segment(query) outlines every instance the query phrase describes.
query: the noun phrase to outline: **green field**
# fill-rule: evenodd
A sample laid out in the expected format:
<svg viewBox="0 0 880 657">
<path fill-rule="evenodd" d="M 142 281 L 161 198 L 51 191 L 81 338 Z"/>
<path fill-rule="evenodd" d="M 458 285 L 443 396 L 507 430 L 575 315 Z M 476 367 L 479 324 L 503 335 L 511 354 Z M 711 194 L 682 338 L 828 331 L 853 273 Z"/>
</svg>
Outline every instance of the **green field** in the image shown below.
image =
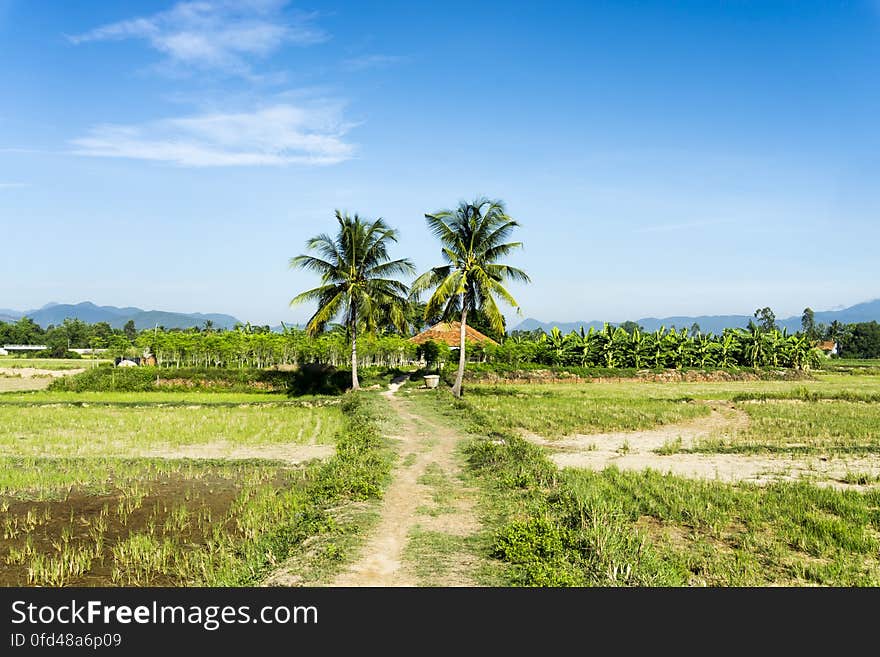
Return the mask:
<svg viewBox="0 0 880 657">
<path fill-rule="evenodd" d="M 478 490 L 480 531 L 465 537 L 428 529 L 413 530 L 404 552 L 422 583 L 453 576 L 461 553 L 487 562 L 485 583 L 519 586 L 727 585 L 880 585 L 880 376 L 864 370 L 823 372 L 798 380 L 698 382 L 606 382 L 517 385 L 468 384 L 463 400 L 453 400 L 446 390 L 421 390 L 419 377 L 400 391 L 421 415 L 461 431 L 466 468 L 460 481 L 430 463 L 417 482 L 433 491 L 432 502 L 418 512 L 439 522 L 453 514 L 460 484 Z M 392 457 L 380 421 L 389 406 L 376 394 L 291 396 L 282 392 L 206 391 L 76 392 L 61 390 L 0 393 L 0 585 L 250 585 L 261 583 L 277 564 L 294 555 L 299 568 L 325 583 L 353 554 L 359 540 L 361 502 L 378 499 L 388 479 Z M 735 483 L 664 474 L 663 465 L 679 459 L 776 459 L 792 468 L 791 482 Z M 590 444 L 591 434 L 610 441 L 631 436 L 601 469 L 559 468 L 551 459 L 558 449 L 603 450 L 603 444 Z M 680 432 L 685 439 L 642 453 L 648 466 L 617 468 L 655 432 L 674 437 Z M 839 470 L 834 478 L 813 466 L 817 459 Z M 711 428 L 688 441 L 687 433 L 705 423 Z"/>
<path fill-rule="evenodd" d="M 545 586 L 643 586 L 880 585 L 880 376 L 865 374 L 821 373 L 814 380 L 659 384 L 642 382 L 490 386 L 471 385 L 462 401 L 452 402 L 445 391 L 410 394 L 421 407 L 464 429 L 473 437 L 467 449 L 471 481 L 482 490 L 482 515 L 491 534 L 490 556 L 503 567 L 503 580 L 510 585 Z M 622 471 L 613 465 L 597 470 L 559 469 L 548 459 L 553 443 L 544 448 L 522 438 L 532 432 L 552 439 L 576 433 L 652 431 L 683 421 L 689 426 L 705 421 L 706 400 L 716 400 L 736 422 L 732 429 L 719 422 L 717 431 L 691 448 L 667 450 L 656 461 L 684 457 L 764 458 L 796 465 L 801 458 L 817 458 L 846 465 L 848 458 L 866 470 L 853 469 L 837 481 L 816 480 L 815 475 L 763 485 L 730 483 L 662 474 L 662 467 Z"/>
<path fill-rule="evenodd" d="M 740 431 L 722 432 L 717 438 L 700 441 L 692 450 L 699 452 L 814 454 L 847 454 L 880 455 L 880 403 L 869 403 L 857 401 L 826 400 L 803 402 L 795 400 L 791 402 L 775 401 L 751 403 L 743 402 L 736 405 L 749 416 L 748 428 Z"/>
<path fill-rule="evenodd" d="M 24 357 L 0 356 L 0 368 L 30 368 L 52 370 L 66 370 L 87 368 L 111 362 L 105 359 L 88 358 L 76 359 L 29 358 Z"/>
<path fill-rule="evenodd" d="M 639 390 L 639 384 L 611 384 L 607 390 L 605 384 L 590 385 L 489 387 L 485 386 L 472 386 L 467 400 L 468 406 L 491 417 L 494 426 L 505 429 L 521 428 L 549 437 L 578 433 L 594 433 L 609 430 L 631 430 L 649 428 L 657 425 L 684 421 L 709 414 L 708 408 L 687 403 L 684 399 L 651 397 L 649 390 Z"/>
<path fill-rule="evenodd" d="M 369 399 L 350 399 L 343 405 L 338 397 L 291 397 L 270 393 L 138 392 L 77 393 L 40 391 L 0 394 L 0 585 L 237 585 L 258 583 L 267 572 L 316 532 L 332 537 L 345 529 L 334 523 L 327 510 L 334 505 L 377 496 L 389 465 L 376 429 L 377 405 Z"/>
<path fill-rule="evenodd" d="M 342 425 L 342 416 L 337 406 L 324 406 L 312 408 L 239 404 L 232 406 L 212 404 L 159 407 L 140 407 L 114 404 L 57 406 L 53 404 L 28 406 L 6 405 L 0 399 L 0 456 L 36 456 L 69 457 L 74 456 L 127 457 L 145 450 L 172 450 L 176 447 L 229 443 L 239 447 L 255 447 L 283 444 L 301 445 L 330 443 Z"/>
</svg>

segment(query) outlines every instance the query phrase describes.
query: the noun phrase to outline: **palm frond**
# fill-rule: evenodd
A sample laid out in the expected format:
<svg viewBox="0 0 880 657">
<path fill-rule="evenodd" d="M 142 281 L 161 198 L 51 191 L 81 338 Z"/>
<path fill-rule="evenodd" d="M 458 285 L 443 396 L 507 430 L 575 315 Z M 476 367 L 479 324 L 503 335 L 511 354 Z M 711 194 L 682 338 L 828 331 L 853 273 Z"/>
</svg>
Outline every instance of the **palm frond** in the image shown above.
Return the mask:
<svg viewBox="0 0 880 657">
<path fill-rule="evenodd" d="M 530 283 L 531 279 L 525 272 L 518 268 L 503 264 L 491 263 L 483 266 L 489 276 L 496 280 L 507 280 L 524 283 Z"/>
<path fill-rule="evenodd" d="M 370 278 L 375 277 L 382 277 L 390 275 L 412 275 L 415 271 L 415 267 L 411 260 L 404 258 L 389 261 L 379 264 L 372 265 L 364 272 L 365 276 Z"/>
<path fill-rule="evenodd" d="M 290 258 L 289 267 L 293 269 L 302 269 L 312 271 L 324 275 L 335 272 L 337 267 L 326 260 L 305 254 Z"/>
<path fill-rule="evenodd" d="M 459 270 L 451 272 L 438 286 L 427 302 L 424 316 L 427 318 L 435 315 L 439 313 L 441 308 L 446 305 L 450 297 L 460 293 L 459 290 L 462 284 L 463 272 Z"/>
<path fill-rule="evenodd" d="M 419 294 L 430 287 L 438 285 L 451 274 L 452 267 L 448 265 L 443 265 L 429 270 L 415 279 L 410 287 L 411 297 L 418 298 Z"/>
<path fill-rule="evenodd" d="M 307 323 L 306 330 L 309 334 L 313 336 L 322 332 L 326 324 L 332 319 L 339 314 L 342 309 L 347 296 L 345 290 L 340 290 L 337 294 L 329 298 L 324 297 L 319 305 L 317 310 Z"/>
</svg>

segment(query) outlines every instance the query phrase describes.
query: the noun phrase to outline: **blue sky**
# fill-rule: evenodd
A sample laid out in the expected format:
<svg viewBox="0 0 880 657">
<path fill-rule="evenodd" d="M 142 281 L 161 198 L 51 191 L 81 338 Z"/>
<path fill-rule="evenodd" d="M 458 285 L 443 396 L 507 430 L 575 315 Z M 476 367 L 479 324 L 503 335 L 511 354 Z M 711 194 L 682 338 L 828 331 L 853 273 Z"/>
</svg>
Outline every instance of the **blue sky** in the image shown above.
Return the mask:
<svg viewBox="0 0 880 657">
<path fill-rule="evenodd" d="M 285 2 L 278 0 L 172 2 L 0 0 L 0 307 L 27 309 L 51 301 L 128 305 L 178 311 L 227 312 L 259 324 L 304 320 L 309 309 L 290 310 L 287 301 L 316 280 L 286 268 L 310 235 L 331 229 L 334 208 L 384 218 L 402 233 L 396 254 L 410 256 L 421 271 L 439 261 L 439 247 L 425 231 L 423 214 L 481 195 L 505 200 L 526 248 L 513 259 L 533 276 L 531 286 L 512 286 L 526 316 L 565 321 L 687 314 L 747 313 L 768 304 L 781 316 L 847 305 L 879 296 L 877 247 L 880 240 L 880 9 L 878 1 L 529 2 Z"/>
</svg>

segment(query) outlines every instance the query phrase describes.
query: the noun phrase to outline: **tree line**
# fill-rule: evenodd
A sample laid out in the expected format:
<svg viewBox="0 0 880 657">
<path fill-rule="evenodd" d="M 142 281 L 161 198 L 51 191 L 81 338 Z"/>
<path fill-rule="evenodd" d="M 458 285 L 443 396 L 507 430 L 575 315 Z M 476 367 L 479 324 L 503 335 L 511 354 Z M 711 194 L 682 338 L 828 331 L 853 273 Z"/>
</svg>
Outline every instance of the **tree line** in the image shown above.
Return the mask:
<svg viewBox="0 0 880 657">
<path fill-rule="evenodd" d="M 835 339 L 842 357 L 880 358 L 880 325 L 876 323 L 815 325 L 813 311 L 805 308 L 801 331 L 791 335 L 776 328 L 774 312 L 768 307 L 758 309 L 746 329 L 727 329 L 721 335 L 705 334 L 696 327 L 646 332 L 632 322 L 563 335 L 557 328 L 546 334 L 507 334 L 499 304 L 520 308 L 506 286 L 511 282 L 529 283 L 527 273 L 503 261 L 523 243 L 509 239 L 520 224 L 508 215 L 503 201 L 479 199 L 425 215 L 428 231 L 439 241 L 441 263 L 417 276 L 410 286 L 399 279 L 417 272 L 408 258 L 392 258 L 390 251 L 399 234 L 382 219 L 370 220 L 336 211 L 334 234 L 322 233 L 306 241 L 306 253 L 290 258 L 290 267 L 319 275 L 319 285 L 294 296 L 290 305 L 315 304 L 315 311 L 303 329 L 287 327 L 280 333 L 246 324 L 229 331 L 217 331 L 208 321 L 203 327 L 184 330 L 149 329 L 137 332 L 132 321 L 119 330 L 104 322 L 92 325 L 72 318 L 44 330 L 28 318 L 0 326 L 0 343 L 47 344 L 47 355 L 65 355 L 70 348 L 108 349 L 108 355 L 132 355 L 149 350 L 161 366 L 263 367 L 312 363 L 351 367 L 353 389 L 359 388 L 358 366 L 371 365 L 398 366 L 420 356 L 443 361 L 452 355 L 445 344 L 418 348 L 406 339 L 416 330 L 441 320 L 459 320 L 458 366 L 453 392 L 459 396 L 467 355 L 492 362 L 607 367 L 810 367 L 821 356 L 814 347 L 820 339 Z M 500 345 L 468 345 L 465 338 L 468 322 L 495 339 Z"/>
</svg>

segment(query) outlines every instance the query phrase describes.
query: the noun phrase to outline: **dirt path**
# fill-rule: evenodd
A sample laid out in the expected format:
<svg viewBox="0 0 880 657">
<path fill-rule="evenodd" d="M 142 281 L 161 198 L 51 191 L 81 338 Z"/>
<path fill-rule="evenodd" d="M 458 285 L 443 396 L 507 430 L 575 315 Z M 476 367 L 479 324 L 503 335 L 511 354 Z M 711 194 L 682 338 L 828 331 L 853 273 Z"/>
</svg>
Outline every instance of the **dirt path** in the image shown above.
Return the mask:
<svg viewBox="0 0 880 657">
<path fill-rule="evenodd" d="M 461 586 L 475 584 L 470 573 L 474 565 L 468 557 L 447 545 L 478 532 L 479 524 L 474 513 L 474 491 L 463 488 L 459 482 L 460 468 L 456 452 L 461 436 L 454 431 L 418 413 L 413 403 L 396 394 L 403 381 L 395 381 L 387 392 L 382 393 L 398 417 L 400 424 L 398 437 L 400 461 L 392 474 L 393 479 L 385 493 L 380 511 L 380 519 L 362 548 L 356 561 L 332 582 L 331 586 L 413 586 L 430 585 Z"/>
<path fill-rule="evenodd" d="M 708 401 L 710 416 L 649 430 L 571 436 L 558 440 L 549 440 L 531 433 L 526 434 L 527 439 L 550 450 L 550 457 L 558 466 L 600 470 L 612 465 L 625 470 L 652 469 L 681 476 L 730 482 L 748 482 L 762 484 L 777 481 L 808 479 L 814 483 L 840 488 L 855 487 L 841 480 L 850 472 L 880 474 L 880 459 L 867 457 L 836 456 L 833 460 L 823 456 L 723 454 L 701 453 L 656 453 L 666 447 L 672 451 L 690 448 L 699 440 L 748 428 L 749 416 L 729 402 Z"/>
</svg>

